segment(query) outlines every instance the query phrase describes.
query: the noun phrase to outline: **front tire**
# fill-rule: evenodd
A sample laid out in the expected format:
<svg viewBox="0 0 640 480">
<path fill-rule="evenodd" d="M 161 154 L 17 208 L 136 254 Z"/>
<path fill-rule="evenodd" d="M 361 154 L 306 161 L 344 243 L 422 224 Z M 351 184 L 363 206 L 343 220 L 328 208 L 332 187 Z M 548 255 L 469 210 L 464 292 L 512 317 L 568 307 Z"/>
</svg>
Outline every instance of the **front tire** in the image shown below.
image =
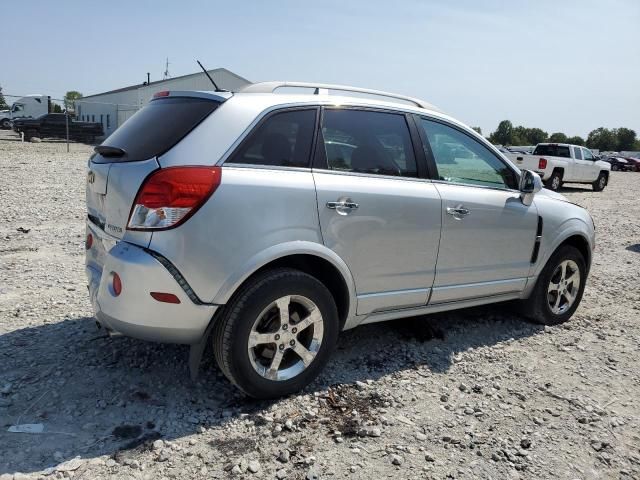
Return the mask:
<svg viewBox="0 0 640 480">
<path fill-rule="evenodd" d="M 603 172 L 601 172 L 597 179 L 592 183 L 593 189 L 594 191 L 598 192 L 603 191 L 607 184 L 607 175 Z"/>
<path fill-rule="evenodd" d="M 316 278 L 303 272 L 286 267 L 262 272 L 245 284 L 226 306 L 213 331 L 213 343 L 216 360 L 221 370 L 229 380 L 249 396 L 261 399 L 277 398 L 300 390 L 313 381 L 325 365 L 338 340 L 339 322 L 336 304 L 329 290 Z"/>
<path fill-rule="evenodd" d="M 540 274 L 531 296 L 525 300 L 521 301 L 520 310 L 523 315 L 533 322 L 544 325 L 556 325 L 566 322 L 573 314 L 579 305 L 583 294 L 587 276 L 586 262 L 579 250 L 569 245 L 563 245 L 551 257 Z"/>
<path fill-rule="evenodd" d="M 11 122 L 7 119 L 3 119 L 1 123 L 0 122 L 0 127 L 3 129 L 10 129 L 11 127 Z"/>
</svg>

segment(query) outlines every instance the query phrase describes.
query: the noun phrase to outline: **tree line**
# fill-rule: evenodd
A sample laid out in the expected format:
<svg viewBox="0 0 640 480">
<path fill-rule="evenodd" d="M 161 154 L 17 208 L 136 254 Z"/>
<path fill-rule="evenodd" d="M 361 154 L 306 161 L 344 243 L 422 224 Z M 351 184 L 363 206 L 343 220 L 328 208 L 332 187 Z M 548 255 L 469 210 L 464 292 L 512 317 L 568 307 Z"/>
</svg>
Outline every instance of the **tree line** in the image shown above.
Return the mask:
<svg viewBox="0 0 640 480">
<path fill-rule="evenodd" d="M 610 129 L 601 127 L 591 131 L 588 135 L 586 140 L 579 136 L 570 137 L 560 131 L 550 134 L 539 128 L 529 128 L 521 126 L 514 127 L 511 121 L 504 120 L 499 123 L 497 129 L 487 137 L 493 144 L 506 146 L 523 145 L 535 145 L 543 142 L 566 143 L 585 146 L 602 151 L 640 151 L 640 141 L 637 137 L 635 131 L 625 127 Z M 474 127 L 478 133 L 482 133 L 479 127 Z"/>
</svg>

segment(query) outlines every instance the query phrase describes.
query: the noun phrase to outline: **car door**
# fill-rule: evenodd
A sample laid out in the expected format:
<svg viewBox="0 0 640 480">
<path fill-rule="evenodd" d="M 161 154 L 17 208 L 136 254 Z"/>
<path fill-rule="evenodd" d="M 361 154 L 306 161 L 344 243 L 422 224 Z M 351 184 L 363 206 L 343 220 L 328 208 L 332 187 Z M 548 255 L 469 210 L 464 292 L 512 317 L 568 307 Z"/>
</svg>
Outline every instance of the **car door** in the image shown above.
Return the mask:
<svg viewBox="0 0 640 480">
<path fill-rule="evenodd" d="M 364 315 L 379 311 L 426 305 L 434 279 L 441 224 L 441 202 L 439 193 L 430 181 L 417 175 L 425 166 L 415 160 L 421 151 L 416 152 L 409 125 L 413 120 L 402 113 L 346 108 L 325 108 L 322 115 L 313 170 L 323 242 L 346 262 L 354 278 L 357 296 L 357 315 Z"/>
<path fill-rule="evenodd" d="M 582 148 L 582 151 L 585 164 L 586 164 L 584 170 L 585 174 L 582 180 L 586 182 L 593 182 L 599 177 L 600 167 L 597 165 L 596 160 L 590 150 L 586 148 Z"/>
<path fill-rule="evenodd" d="M 591 174 L 591 167 L 593 163 L 589 161 L 585 160 L 582 154 L 582 149 L 579 147 L 570 147 L 573 151 L 574 171 L 574 180 L 578 182 L 582 182 L 587 180 Z"/>
<path fill-rule="evenodd" d="M 418 121 L 425 145 L 425 151 L 434 171 L 434 183 L 442 199 L 442 231 L 435 278 L 430 303 L 435 304 L 519 292 L 524 288 L 529 273 L 538 223 L 538 215 L 535 205 L 526 206 L 521 202 L 519 192 L 516 188 L 518 179 L 514 170 L 479 140 L 456 126 L 431 119 L 421 117 Z"/>
</svg>

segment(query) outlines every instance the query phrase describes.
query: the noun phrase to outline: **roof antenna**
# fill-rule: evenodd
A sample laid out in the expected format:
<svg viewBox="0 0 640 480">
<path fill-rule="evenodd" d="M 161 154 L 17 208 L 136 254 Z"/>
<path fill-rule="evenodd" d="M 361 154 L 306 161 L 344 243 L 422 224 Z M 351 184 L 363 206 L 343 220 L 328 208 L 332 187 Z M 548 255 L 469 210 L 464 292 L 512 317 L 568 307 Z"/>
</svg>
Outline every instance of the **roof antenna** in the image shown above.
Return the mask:
<svg viewBox="0 0 640 480">
<path fill-rule="evenodd" d="M 220 92 L 225 91 L 227 90 L 220 89 L 204 67 L 199 60 L 196 60 L 196 61 L 205 74 L 214 86 L 216 92 Z"/>
<path fill-rule="evenodd" d="M 163 74 L 163 80 L 167 80 L 167 79 L 171 78 L 171 76 L 169 72 L 169 65 L 170 63 L 167 56 L 166 61 L 165 70 Z"/>
</svg>

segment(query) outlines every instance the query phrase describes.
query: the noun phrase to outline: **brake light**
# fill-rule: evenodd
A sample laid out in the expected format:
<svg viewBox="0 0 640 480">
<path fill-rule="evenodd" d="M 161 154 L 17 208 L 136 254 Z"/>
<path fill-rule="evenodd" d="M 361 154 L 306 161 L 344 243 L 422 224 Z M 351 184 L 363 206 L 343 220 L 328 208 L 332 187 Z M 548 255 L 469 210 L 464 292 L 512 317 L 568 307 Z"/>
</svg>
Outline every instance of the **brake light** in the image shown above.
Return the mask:
<svg viewBox="0 0 640 480">
<path fill-rule="evenodd" d="M 538 167 L 541 171 L 542 170 L 546 169 L 547 165 L 547 160 L 544 158 L 540 158 Z"/>
<path fill-rule="evenodd" d="M 221 167 L 171 167 L 158 170 L 147 178 L 138 191 L 130 216 L 127 229 L 132 230 L 156 230 L 172 228 L 177 226 L 185 221 L 199 209 L 214 192 L 220 184 L 222 172 Z"/>
<path fill-rule="evenodd" d="M 170 91 L 159 91 L 153 95 L 153 98 L 165 97 L 170 95 Z"/>
</svg>

